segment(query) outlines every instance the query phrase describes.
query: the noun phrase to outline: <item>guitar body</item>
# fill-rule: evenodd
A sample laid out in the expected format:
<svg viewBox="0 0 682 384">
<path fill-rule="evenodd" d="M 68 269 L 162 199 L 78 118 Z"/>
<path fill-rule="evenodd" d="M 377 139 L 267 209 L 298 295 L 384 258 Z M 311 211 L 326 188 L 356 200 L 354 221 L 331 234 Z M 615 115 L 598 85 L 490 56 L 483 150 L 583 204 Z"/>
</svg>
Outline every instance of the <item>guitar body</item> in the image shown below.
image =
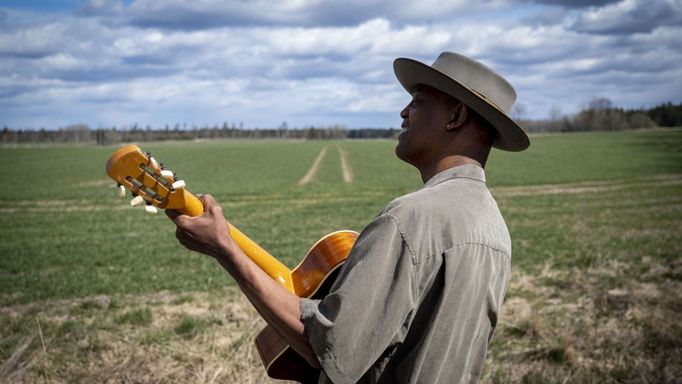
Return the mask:
<svg viewBox="0 0 682 384">
<path fill-rule="evenodd" d="M 314 298 L 322 298 L 327 294 L 336 277 L 341 266 L 346 259 L 359 234 L 353 231 L 338 231 L 329 234 L 322 238 L 313 246 L 299 265 L 292 272 L 292 276 L 295 292 L 299 297 Z M 320 370 L 312 367 L 282 339 L 272 327 L 267 326 L 256 336 L 255 343 L 259 354 L 269 376 L 276 379 L 297 381 L 303 383 L 317 383 L 319 376 Z"/>
<path fill-rule="evenodd" d="M 229 234 L 249 258 L 284 288 L 300 297 L 311 298 L 325 297 L 333 283 L 340 267 L 346 259 L 358 236 L 355 231 L 336 231 L 322 238 L 310 249 L 306 256 L 297 267 L 291 270 L 234 226 L 230 225 Z M 107 173 L 121 188 L 130 190 L 140 202 L 160 208 L 175 210 L 183 214 L 195 217 L 203 214 L 204 208 L 200 200 L 186 189 L 184 181 L 179 181 L 175 174 L 156 161 L 149 152 L 144 152 L 135 145 L 130 144 L 120 148 L 111 155 L 106 166 Z M 274 329 L 268 326 L 260 332 L 255 341 L 259 353 L 269 376 L 278 379 L 294 380 L 304 383 L 316 383 L 319 376 L 319 370 L 313 368 L 281 339 Z"/>
</svg>

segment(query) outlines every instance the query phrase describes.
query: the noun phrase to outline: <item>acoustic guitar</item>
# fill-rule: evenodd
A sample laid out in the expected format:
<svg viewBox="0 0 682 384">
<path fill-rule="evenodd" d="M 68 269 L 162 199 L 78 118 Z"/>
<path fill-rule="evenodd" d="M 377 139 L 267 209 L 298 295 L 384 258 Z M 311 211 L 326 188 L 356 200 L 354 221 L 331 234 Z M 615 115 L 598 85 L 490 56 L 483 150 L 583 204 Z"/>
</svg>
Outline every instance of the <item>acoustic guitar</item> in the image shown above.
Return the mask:
<svg viewBox="0 0 682 384">
<path fill-rule="evenodd" d="M 325 236 L 313 245 L 297 267 L 290 269 L 232 225 L 229 226 L 229 233 L 245 254 L 249 257 L 264 271 L 285 288 L 300 297 L 313 298 L 321 298 L 327 294 L 341 266 L 347 257 L 358 236 L 357 232 L 345 230 L 331 233 Z M 161 163 L 157 162 L 148 152 L 143 152 L 138 146 L 130 144 L 115 151 L 106 163 L 106 172 L 118 184 L 123 196 L 126 189 L 131 191 L 135 197 L 131 204 L 147 204 L 149 211 L 156 208 L 171 209 L 190 216 L 200 216 L 205 210 L 200 200 L 186 189 L 184 181 L 180 180 Z M 268 375 L 273 378 L 296 381 L 303 383 L 317 383 L 320 371 L 312 367 L 282 339 L 272 327 L 267 326 L 255 337 L 255 344 Z"/>
</svg>

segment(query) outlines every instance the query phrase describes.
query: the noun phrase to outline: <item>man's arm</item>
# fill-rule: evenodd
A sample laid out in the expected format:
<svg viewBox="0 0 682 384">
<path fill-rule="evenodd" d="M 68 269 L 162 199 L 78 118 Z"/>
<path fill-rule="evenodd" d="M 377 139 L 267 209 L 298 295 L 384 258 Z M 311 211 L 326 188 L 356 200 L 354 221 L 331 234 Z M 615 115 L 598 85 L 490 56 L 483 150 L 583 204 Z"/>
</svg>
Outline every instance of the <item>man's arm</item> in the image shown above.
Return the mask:
<svg viewBox="0 0 682 384">
<path fill-rule="evenodd" d="M 303 324 L 300 319 L 300 298 L 287 290 L 276 282 L 255 264 L 238 246 L 229 234 L 229 224 L 224 218 L 222 209 L 211 195 L 198 196 L 205 208 L 205 213 L 197 217 L 189 217 L 167 209 L 166 214 L 177 225 L 176 236 L 182 245 L 191 250 L 214 257 L 235 280 L 241 289 L 267 323 L 272 326 L 287 343 L 313 366 L 319 368 L 319 362 L 308 341 Z"/>
</svg>

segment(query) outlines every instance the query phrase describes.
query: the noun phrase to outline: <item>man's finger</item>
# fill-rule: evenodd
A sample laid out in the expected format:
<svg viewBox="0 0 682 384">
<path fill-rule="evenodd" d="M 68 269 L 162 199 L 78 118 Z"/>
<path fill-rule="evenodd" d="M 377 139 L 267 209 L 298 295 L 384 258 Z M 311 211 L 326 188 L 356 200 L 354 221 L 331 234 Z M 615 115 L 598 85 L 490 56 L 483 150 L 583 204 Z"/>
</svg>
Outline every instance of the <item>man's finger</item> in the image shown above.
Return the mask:
<svg viewBox="0 0 682 384">
<path fill-rule="evenodd" d="M 195 241 L 194 236 L 180 228 L 176 228 L 176 238 L 182 242 L 183 241 Z"/>
<path fill-rule="evenodd" d="M 177 227 L 185 229 L 185 224 L 186 226 L 187 220 L 192 219 L 188 216 L 180 213 L 174 210 L 165 210 L 166 214 L 174 223 Z"/>
<path fill-rule="evenodd" d="M 167 209 L 166 208 L 165 213 L 169 219 L 170 219 L 173 221 L 180 215 L 181 215 L 178 211 L 169 209 Z"/>
<path fill-rule="evenodd" d="M 209 210 L 206 208 L 208 208 L 214 205 L 218 205 L 215 199 L 212 195 L 208 194 L 204 195 L 201 195 L 197 198 L 201 201 L 205 208 L 205 210 Z"/>
</svg>

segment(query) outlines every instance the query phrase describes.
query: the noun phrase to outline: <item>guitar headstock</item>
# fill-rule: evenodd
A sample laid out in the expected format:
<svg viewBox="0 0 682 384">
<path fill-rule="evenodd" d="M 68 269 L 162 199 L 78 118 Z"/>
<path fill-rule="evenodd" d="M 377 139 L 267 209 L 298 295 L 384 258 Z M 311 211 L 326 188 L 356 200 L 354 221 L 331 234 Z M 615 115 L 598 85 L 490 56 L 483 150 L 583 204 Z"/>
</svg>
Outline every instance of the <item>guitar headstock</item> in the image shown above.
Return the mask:
<svg viewBox="0 0 682 384">
<path fill-rule="evenodd" d="M 185 189 L 184 181 L 178 180 L 174 173 L 168 170 L 154 159 L 148 152 L 143 152 L 137 145 L 129 144 L 115 151 L 109 159 L 106 165 L 107 174 L 119 185 L 129 190 L 136 196 L 132 204 L 143 203 L 164 209 L 173 209 L 192 216 L 200 215 L 203 211 L 203 206 L 197 198 Z"/>
</svg>

